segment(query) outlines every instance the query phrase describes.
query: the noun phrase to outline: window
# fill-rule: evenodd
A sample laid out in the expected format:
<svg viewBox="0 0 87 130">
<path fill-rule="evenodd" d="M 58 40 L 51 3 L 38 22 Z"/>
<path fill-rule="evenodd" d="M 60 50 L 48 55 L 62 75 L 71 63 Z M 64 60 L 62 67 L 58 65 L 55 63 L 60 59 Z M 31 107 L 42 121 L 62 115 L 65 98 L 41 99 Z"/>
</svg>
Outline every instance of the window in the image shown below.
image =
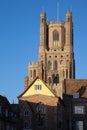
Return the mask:
<svg viewBox="0 0 87 130">
<path fill-rule="evenodd" d="M 66 69 L 66 78 L 68 78 L 68 69 Z"/>
<path fill-rule="evenodd" d="M 36 119 L 35 117 L 36 121 L 36 125 L 37 127 L 41 127 L 45 126 L 46 122 L 46 106 L 44 106 L 44 104 L 40 102 L 40 103 L 37 104 L 36 109 Z"/>
<path fill-rule="evenodd" d="M 32 70 L 30 70 L 30 77 L 32 77 Z"/>
<path fill-rule="evenodd" d="M 34 70 L 34 77 L 36 77 L 36 70 Z"/>
<path fill-rule="evenodd" d="M 74 113 L 77 114 L 84 114 L 84 106 L 74 106 Z"/>
<path fill-rule="evenodd" d="M 2 107 L 1 112 L 5 117 L 5 108 L 3 108 Z"/>
<path fill-rule="evenodd" d="M 52 70 L 52 65 L 51 61 L 48 61 L 48 70 Z"/>
<path fill-rule="evenodd" d="M 83 126 L 83 121 L 74 121 L 72 126 L 73 128 L 73 130 L 83 130 L 84 129 Z"/>
<path fill-rule="evenodd" d="M 59 35 L 58 31 L 54 30 L 53 35 L 53 41 L 58 41 L 59 39 Z"/>
<path fill-rule="evenodd" d="M 35 85 L 34 88 L 36 90 L 42 90 L 42 86 L 40 85 Z"/>
<path fill-rule="evenodd" d="M 6 108 L 5 114 L 7 118 L 8 116 L 8 110 Z"/>
<path fill-rule="evenodd" d="M 25 109 L 24 112 L 24 116 L 30 116 L 31 115 L 31 111 L 27 109 Z"/>
<path fill-rule="evenodd" d="M 79 98 L 79 93 L 77 92 L 76 91 L 73 95 L 74 100 L 75 99 Z"/>
<path fill-rule="evenodd" d="M 73 66 L 72 68 L 72 63 L 70 63 L 70 78 L 72 78 L 72 72 Z"/>
<path fill-rule="evenodd" d="M 53 84 L 54 82 L 57 86 L 57 83 L 59 83 L 59 76 L 60 75 L 56 74 L 57 75 L 53 74 L 52 77 Z"/>
<path fill-rule="evenodd" d="M 24 123 L 24 128 L 27 129 L 29 128 L 29 123 L 30 122 L 26 121 Z"/>
<path fill-rule="evenodd" d="M 58 69 L 58 65 L 57 61 L 54 61 L 54 70 L 57 70 Z"/>
</svg>

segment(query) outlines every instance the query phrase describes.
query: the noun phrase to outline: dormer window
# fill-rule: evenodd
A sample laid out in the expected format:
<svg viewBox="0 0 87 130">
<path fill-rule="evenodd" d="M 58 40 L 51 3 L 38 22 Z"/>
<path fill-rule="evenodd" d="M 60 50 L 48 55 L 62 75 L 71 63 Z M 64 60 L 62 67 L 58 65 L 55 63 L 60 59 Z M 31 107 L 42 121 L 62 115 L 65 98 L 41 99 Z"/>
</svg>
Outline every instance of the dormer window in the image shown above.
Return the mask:
<svg viewBox="0 0 87 130">
<path fill-rule="evenodd" d="M 54 30 L 53 33 L 53 41 L 58 41 L 59 39 L 59 34 L 57 30 Z"/>
</svg>

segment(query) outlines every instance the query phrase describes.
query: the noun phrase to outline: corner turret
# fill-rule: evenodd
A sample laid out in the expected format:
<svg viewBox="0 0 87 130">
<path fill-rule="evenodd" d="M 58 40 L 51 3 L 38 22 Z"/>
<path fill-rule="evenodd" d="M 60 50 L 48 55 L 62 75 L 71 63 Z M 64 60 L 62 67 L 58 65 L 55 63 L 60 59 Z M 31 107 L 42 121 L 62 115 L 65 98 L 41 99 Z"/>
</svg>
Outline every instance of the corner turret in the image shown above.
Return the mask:
<svg viewBox="0 0 87 130">
<path fill-rule="evenodd" d="M 40 44 L 39 53 L 44 52 L 45 51 L 46 43 L 46 14 L 45 13 L 41 13 L 40 16 Z"/>
<path fill-rule="evenodd" d="M 66 35 L 66 39 L 65 37 L 66 41 L 65 40 L 66 47 L 66 51 L 68 52 L 72 52 L 73 54 L 73 29 L 72 16 L 72 12 L 67 12 L 66 15 L 66 21 L 65 25 Z"/>
</svg>

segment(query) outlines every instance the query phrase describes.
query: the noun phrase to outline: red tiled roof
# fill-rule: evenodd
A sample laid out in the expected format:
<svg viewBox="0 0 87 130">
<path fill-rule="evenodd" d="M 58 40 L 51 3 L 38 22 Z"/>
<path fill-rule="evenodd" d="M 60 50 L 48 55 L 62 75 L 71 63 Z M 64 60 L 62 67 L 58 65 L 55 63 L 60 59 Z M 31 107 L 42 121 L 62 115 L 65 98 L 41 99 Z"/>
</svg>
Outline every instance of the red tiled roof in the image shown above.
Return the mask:
<svg viewBox="0 0 87 130">
<path fill-rule="evenodd" d="M 73 95 L 73 93 L 78 92 L 80 93 L 78 94 L 82 97 L 87 98 L 87 80 L 85 79 L 67 79 L 69 80 L 65 80 L 65 88 L 66 94 L 71 95 Z"/>
</svg>

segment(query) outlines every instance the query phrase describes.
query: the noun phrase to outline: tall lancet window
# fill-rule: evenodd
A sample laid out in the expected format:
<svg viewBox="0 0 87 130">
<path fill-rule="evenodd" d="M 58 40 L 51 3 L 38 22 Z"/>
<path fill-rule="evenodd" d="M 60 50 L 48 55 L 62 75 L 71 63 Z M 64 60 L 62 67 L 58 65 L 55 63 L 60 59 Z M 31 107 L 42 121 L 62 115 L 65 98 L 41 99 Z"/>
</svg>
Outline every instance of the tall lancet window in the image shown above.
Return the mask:
<svg viewBox="0 0 87 130">
<path fill-rule="evenodd" d="M 53 41 L 58 41 L 59 39 L 59 34 L 57 30 L 54 30 L 53 33 Z"/>
<path fill-rule="evenodd" d="M 48 70 L 52 70 L 52 65 L 51 61 L 48 61 Z"/>
<path fill-rule="evenodd" d="M 36 111 L 36 119 L 35 117 L 36 121 L 36 125 L 37 127 L 41 127 L 45 126 L 46 122 L 46 106 L 42 103 L 41 102 L 37 104 Z"/>
<path fill-rule="evenodd" d="M 57 61 L 54 61 L 54 70 L 58 70 L 58 65 Z"/>
<path fill-rule="evenodd" d="M 36 70 L 34 70 L 34 79 L 36 76 Z"/>
</svg>

